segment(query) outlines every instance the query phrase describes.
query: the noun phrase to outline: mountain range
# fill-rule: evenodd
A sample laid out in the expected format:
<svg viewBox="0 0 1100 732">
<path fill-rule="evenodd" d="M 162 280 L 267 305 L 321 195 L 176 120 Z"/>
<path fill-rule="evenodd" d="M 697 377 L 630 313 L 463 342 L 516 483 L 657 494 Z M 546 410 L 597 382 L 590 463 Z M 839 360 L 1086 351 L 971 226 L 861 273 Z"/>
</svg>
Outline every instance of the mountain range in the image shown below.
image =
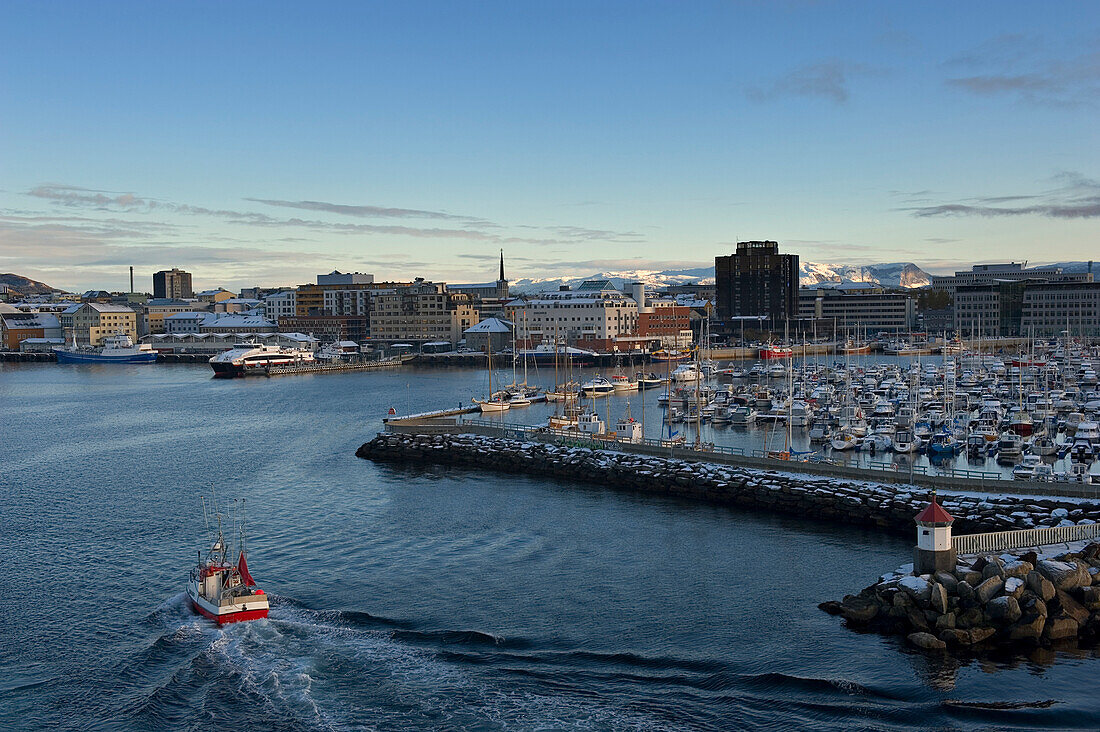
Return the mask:
<svg viewBox="0 0 1100 732">
<path fill-rule="evenodd" d="M 930 275 L 913 263 L 887 263 L 859 266 L 802 262 L 800 268 L 800 285 L 804 287 L 816 287 L 863 282 L 889 287 L 919 288 L 929 285 L 931 281 Z M 510 283 L 510 290 L 518 294 L 556 290 L 564 284 L 573 288 L 587 280 L 602 279 L 610 280 L 613 286 L 620 289 L 632 282 L 642 282 L 653 289 L 672 285 L 697 283 L 702 284 L 714 283 L 714 267 L 704 267 L 691 269 L 669 270 L 640 270 L 600 272 L 584 276 L 566 276 L 554 278 L 524 278 Z"/>
</svg>

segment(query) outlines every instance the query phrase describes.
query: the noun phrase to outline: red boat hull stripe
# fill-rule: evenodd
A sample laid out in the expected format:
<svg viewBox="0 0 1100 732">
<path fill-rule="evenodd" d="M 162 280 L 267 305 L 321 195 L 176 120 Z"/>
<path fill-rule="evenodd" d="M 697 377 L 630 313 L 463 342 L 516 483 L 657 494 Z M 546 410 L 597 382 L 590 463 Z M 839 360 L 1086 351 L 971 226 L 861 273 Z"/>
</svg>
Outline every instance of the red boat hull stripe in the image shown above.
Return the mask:
<svg viewBox="0 0 1100 732">
<path fill-rule="evenodd" d="M 198 604 L 189 598 L 192 609 L 207 618 L 214 621 L 219 625 L 228 623 L 245 621 L 264 618 L 268 617 L 269 608 L 254 610 L 241 611 L 233 613 L 218 615 L 214 615 Z"/>
</svg>

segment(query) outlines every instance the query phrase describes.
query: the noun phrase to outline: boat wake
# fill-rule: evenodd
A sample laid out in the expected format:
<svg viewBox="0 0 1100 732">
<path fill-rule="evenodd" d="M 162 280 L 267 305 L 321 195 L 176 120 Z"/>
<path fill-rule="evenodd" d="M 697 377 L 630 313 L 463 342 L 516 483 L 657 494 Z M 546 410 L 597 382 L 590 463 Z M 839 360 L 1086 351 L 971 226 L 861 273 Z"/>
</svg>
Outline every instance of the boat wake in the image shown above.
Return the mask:
<svg viewBox="0 0 1100 732">
<path fill-rule="evenodd" d="M 192 613 L 183 592 L 160 605 L 145 618 L 146 640 L 109 670 L 116 690 L 96 716 L 113 728 L 233 726 L 246 714 L 250 726 L 305 730 L 361 728 L 433 729 L 470 727 L 664 729 L 696 729 L 776 723 L 791 726 L 843 726 L 906 727 L 917 713 L 949 725 L 974 713 L 973 704 L 921 699 L 844 679 L 801 677 L 776 672 L 742 673 L 722 660 L 578 649 L 575 643 L 504 637 L 481 631 L 425 628 L 412 621 L 380 617 L 363 612 L 313 609 L 291 598 L 273 596 L 269 619 L 219 626 Z M 1002 706 L 1001 714 L 1023 713 Z"/>
</svg>

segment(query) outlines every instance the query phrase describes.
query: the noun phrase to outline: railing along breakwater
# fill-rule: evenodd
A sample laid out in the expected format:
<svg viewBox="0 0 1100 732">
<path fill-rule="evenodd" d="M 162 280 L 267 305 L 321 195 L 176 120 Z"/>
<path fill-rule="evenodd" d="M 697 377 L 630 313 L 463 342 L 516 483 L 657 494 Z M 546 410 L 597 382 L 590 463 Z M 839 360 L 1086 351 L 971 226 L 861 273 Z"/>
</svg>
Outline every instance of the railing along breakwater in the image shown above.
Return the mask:
<svg viewBox="0 0 1100 732">
<path fill-rule="evenodd" d="M 379 462 L 447 465 L 483 471 L 526 474 L 578 481 L 606 487 L 793 515 L 814 520 L 839 522 L 911 536 L 914 516 L 928 504 L 928 493 L 905 485 L 887 485 L 843 480 L 822 476 L 804 475 L 602 449 L 465 434 L 402 432 L 384 432 L 358 448 L 357 456 Z M 1050 498 L 1028 498 L 940 494 L 941 504 L 956 517 L 954 528 L 958 540 L 966 533 L 991 532 L 1100 520 L 1100 503 Z"/>
</svg>

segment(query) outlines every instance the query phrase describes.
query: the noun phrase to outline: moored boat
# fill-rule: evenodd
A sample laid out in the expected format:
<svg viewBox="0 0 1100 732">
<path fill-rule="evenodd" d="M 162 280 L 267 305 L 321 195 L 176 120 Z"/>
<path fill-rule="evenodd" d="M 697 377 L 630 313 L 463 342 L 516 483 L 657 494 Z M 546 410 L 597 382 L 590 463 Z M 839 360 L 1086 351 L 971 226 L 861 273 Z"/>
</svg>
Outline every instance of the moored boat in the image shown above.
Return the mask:
<svg viewBox="0 0 1100 732">
<path fill-rule="evenodd" d="M 149 344 L 135 344 L 129 335 L 119 333 L 106 338 L 102 348 L 86 347 L 76 347 L 75 338 L 72 346 L 66 347 L 59 346 L 54 348 L 58 363 L 117 363 L 130 364 L 155 362 L 158 354 Z"/>
<path fill-rule="evenodd" d="M 264 373 L 266 369 L 275 366 L 311 363 L 316 360 L 313 351 L 307 348 L 288 348 L 254 342 L 238 343 L 231 349 L 218 354 L 209 360 L 215 376 L 221 378 L 230 378 Z"/>
</svg>

